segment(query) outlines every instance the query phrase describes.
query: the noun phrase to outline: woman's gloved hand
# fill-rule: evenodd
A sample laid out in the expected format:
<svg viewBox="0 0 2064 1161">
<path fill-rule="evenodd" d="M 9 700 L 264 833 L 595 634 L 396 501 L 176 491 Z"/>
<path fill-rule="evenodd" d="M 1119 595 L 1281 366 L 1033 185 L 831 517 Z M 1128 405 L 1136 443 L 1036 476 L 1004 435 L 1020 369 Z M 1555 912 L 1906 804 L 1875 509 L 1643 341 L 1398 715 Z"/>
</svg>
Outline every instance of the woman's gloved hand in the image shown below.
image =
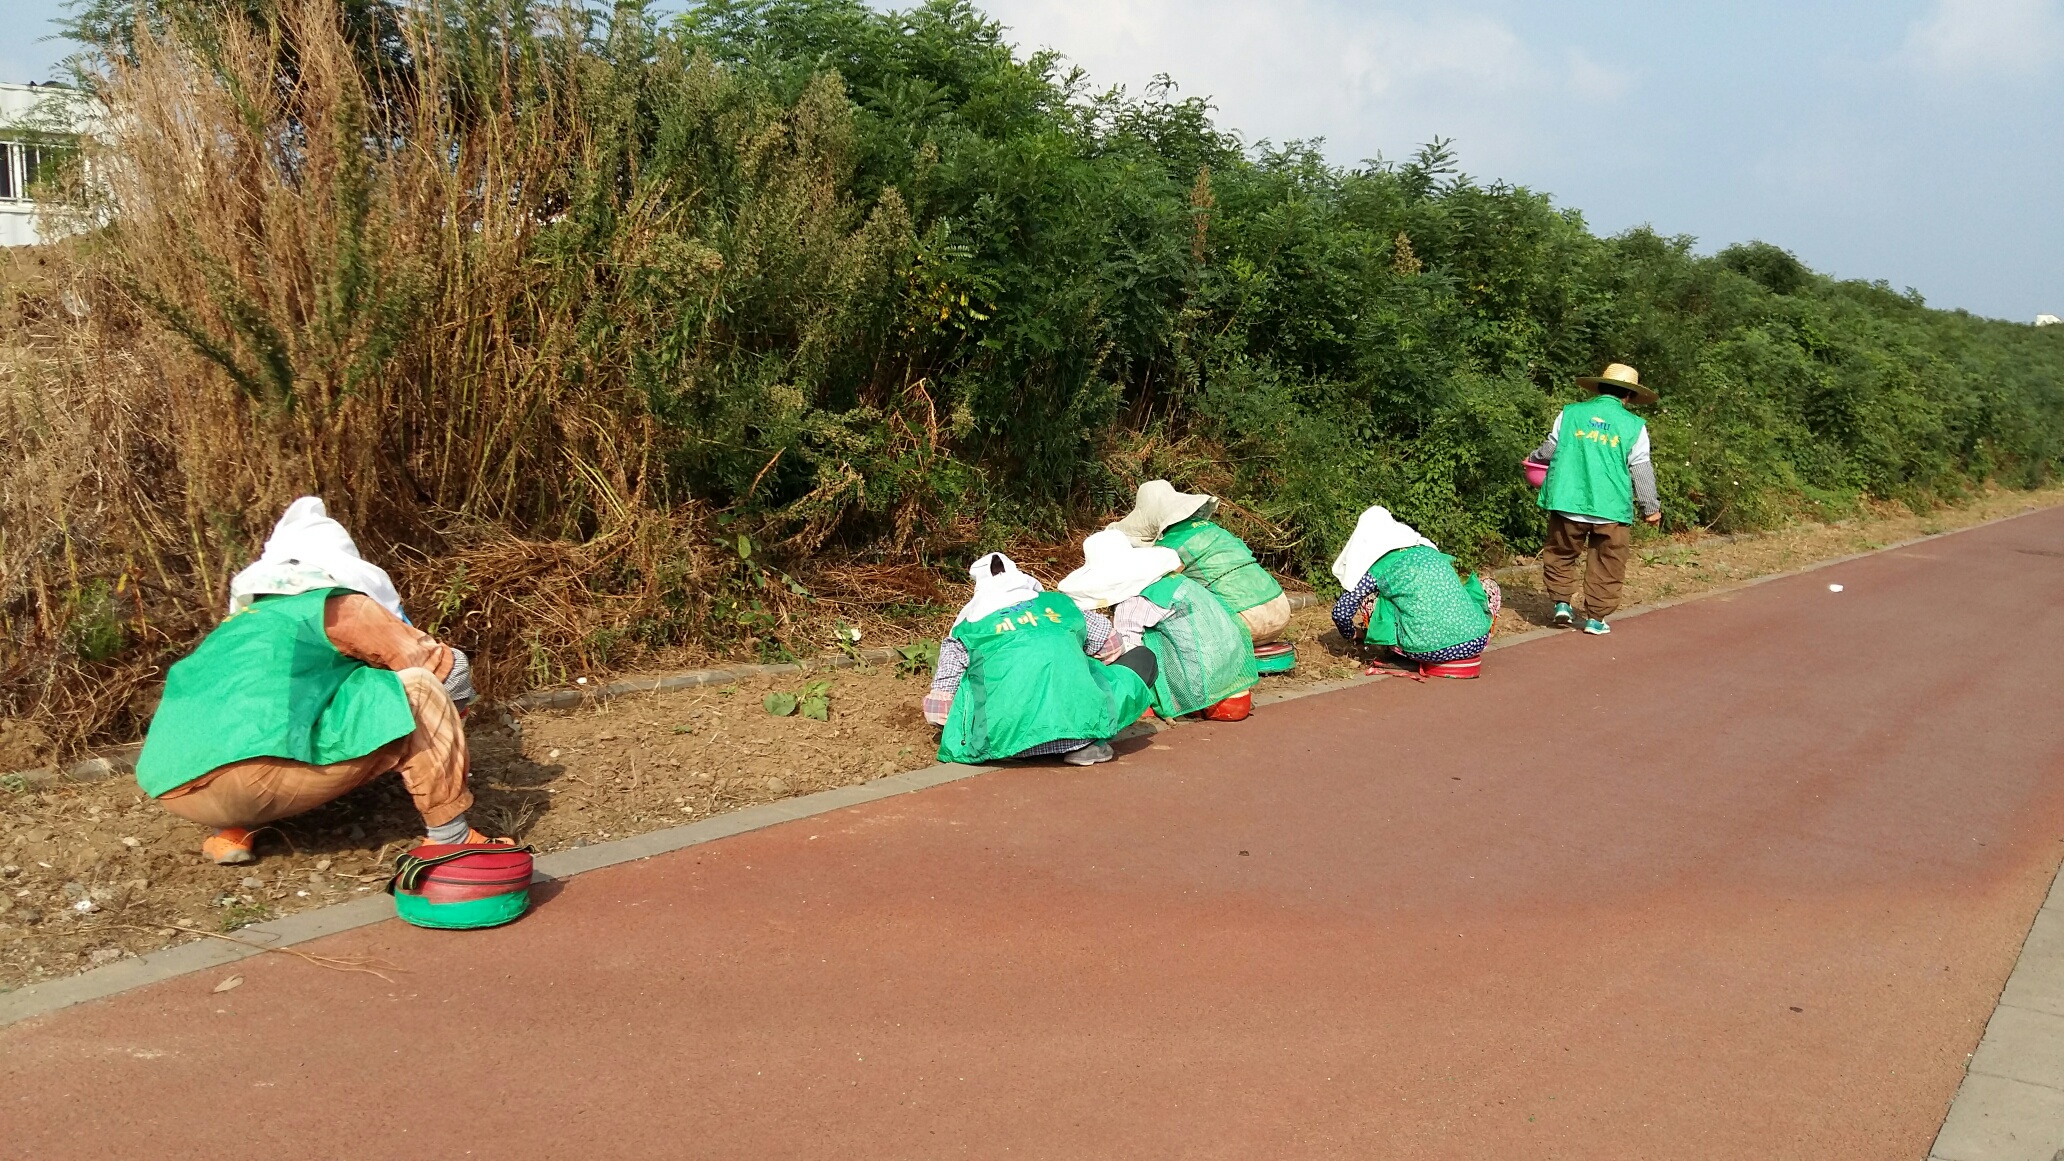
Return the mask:
<svg viewBox="0 0 2064 1161">
<path fill-rule="evenodd" d="M 471 678 L 470 663 L 465 653 L 453 646 L 451 671 L 443 683 L 445 691 L 463 715 L 470 708 L 470 704 L 478 697 Z"/>
</svg>

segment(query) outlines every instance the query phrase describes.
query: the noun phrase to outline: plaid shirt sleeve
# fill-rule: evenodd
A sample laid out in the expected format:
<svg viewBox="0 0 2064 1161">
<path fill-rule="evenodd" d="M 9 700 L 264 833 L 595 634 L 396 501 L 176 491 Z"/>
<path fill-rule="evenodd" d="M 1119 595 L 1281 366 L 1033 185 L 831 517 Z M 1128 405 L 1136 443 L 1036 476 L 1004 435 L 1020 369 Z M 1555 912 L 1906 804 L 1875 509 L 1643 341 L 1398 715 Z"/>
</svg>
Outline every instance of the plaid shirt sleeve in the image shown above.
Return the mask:
<svg viewBox="0 0 2064 1161">
<path fill-rule="evenodd" d="M 1113 608 L 1111 620 L 1122 644 L 1121 653 L 1140 646 L 1146 629 L 1153 627 L 1169 615 L 1169 610 L 1141 596 L 1135 596 L 1120 602 Z"/>
<path fill-rule="evenodd" d="M 930 724 L 943 726 L 947 720 L 952 702 L 961 679 L 971 661 L 966 643 L 950 636 L 941 641 L 938 662 L 931 686 L 923 700 L 923 714 Z"/>
<path fill-rule="evenodd" d="M 1110 618 L 1095 612 L 1084 612 L 1087 639 L 1084 652 L 1108 664 L 1123 652 L 1122 642 Z"/>
</svg>

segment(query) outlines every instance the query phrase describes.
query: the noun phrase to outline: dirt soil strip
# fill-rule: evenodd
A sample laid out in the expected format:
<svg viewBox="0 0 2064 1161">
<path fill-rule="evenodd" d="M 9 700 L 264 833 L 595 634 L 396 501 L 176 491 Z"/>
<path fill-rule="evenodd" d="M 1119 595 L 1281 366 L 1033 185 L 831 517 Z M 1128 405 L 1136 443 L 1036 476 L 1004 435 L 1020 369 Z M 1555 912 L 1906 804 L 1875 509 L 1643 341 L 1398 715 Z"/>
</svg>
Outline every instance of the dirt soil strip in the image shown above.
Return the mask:
<svg viewBox="0 0 2064 1161">
<path fill-rule="evenodd" d="M 359 898 L 229 929 L 260 947 L 243 948 L 218 940 L 172 941 L 183 937 L 164 927 L 159 951 L 128 954 L 82 972 L 0 991 L 0 1027 L 77 1004 L 307 941 L 383 921 L 392 916 L 392 903 L 386 896 L 361 883 Z M 903 794 L 1018 764 L 1001 762 L 992 768 L 937 764 L 720 813 L 699 821 L 596 844 L 577 837 L 562 849 L 539 856 L 537 872 L 547 898 L 553 882 L 587 871 L 642 859 L 777 824 Z M 1332 649 L 1320 654 L 1316 664 L 1303 660 L 1312 651 L 1302 641 L 1297 681 L 1268 683 L 1254 698 L 1258 708 L 1388 680 L 1389 675 L 1364 676 L 1358 660 L 1342 652 L 1336 640 Z M 1874 543 L 1865 551 L 1810 563 L 1790 571 L 1702 588 L 1688 595 L 1654 601 L 1622 610 L 1613 619 L 1618 621 L 1906 547 L 1956 533 L 1936 532 L 1893 544 Z M 1564 634 L 1516 616 L 1501 622 L 1493 651 Z M 1120 739 L 1139 739 L 1170 729 L 1194 728 L 1194 724 L 1160 722 L 1129 728 Z M 746 684 L 707 689 L 699 682 L 689 688 L 702 697 L 730 701 Z M 384 880 L 384 847 L 360 878 Z M 598 737 L 604 745 L 620 740 L 610 728 L 573 735 L 585 741 Z M 1307 606 L 1297 616 L 1305 623 L 1328 615 L 1324 606 Z M 408 802 L 399 792 L 390 794 L 389 813 L 407 814 Z M 1957 530 L 1966 531 L 2032 514 L 2036 508 Z M 200 877 L 249 869 L 198 867 Z M 590 709 L 606 717 L 612 710 L 607 701 Z M 546 722 L 564 727 L 573 720 L 548 718 Z M 125 927 L 150 928 L 147 917 Z M 257 878 L 246 875 L 244 885 L 252 888 Z M 475 735 L 476 763 L 482 745 Z M 549 757 L 557 760 L 561 751 L 550 748 Z M 1672 591 L 1658 584 L 1648 591 Z M 520 746 L 521 730 L 511 732 Z"/>
<path fill-rule="evenodd" d="M 1481 682 L 1386 686 L 1282 704 L 1250 723 L 1182 725 L 1096 770 L 1023 767 L 575 879 L 520 927 L 458 936 L 385 923 L 330 939 L 324 951 L 406 964 L 395 985 L 273 957 L 243 965 L 235 992 L 184 982 L 5 1032 L 0 1066 L 13 1151 L 38 1158 L 200 1150 L 223 1131 L 193 1109 L 229 1110 L 245 1149 L 282 1156 L 346 1138 L 368 1156 L 488 1148 L 517 1161 L 609 1141 L 623 1152 L 741 1156 L 971 1156 L 1847 1158 L 1923 1156 L 2057 865 L 2064 741 L 2048 678 L 2064 638 L 2064 519 L 2053 513 L 1692 603 L 1603 641 L 1568 634 L 1502 655 Z"/>
<path fill-rule="evenodd" d="M 798 667 L 747 667 L 701 673 L 633 676 L 601 688 L 609 697 L 574 688 L 539 695 L 554 706 L 509 716 L 477 714 L 469 729 L 479 821 L 489 830 L 518 836 L 544 854 L 577 849 L 932 766 L 938 742 L 918 710 L 925 675 L 900 675 L 891 663 L 821 672 L 850 659 L 838 656 Z M 125 776 L 84 782 L 0 783 L 0 995 L 90 969 L 104 969 L 196 938 L 172 928 L 229 933 L 376 894 L 397 852 L 419 835 L 420 822 L 396 779 L 385 779 L 262 833 L 257 866 L 218 868 L 197 855 L 203 829 L 166 815 Z M 2063 501 L 2064 488 L 2035 492 L 1992 492 L 1964 507 L 1917 516 L 1898 508 L 1846 525 L 1804 525 L 1748 538 L 1644 539 L 1629 570 L 1627 604 L 1655 604 L 1725 588 L 1742 580 Z M 1335 635 L 1323 603 L 1299 610 L 1289 632 L 1299 657 L 1296 673 L 1266 679 L 1260 699 L 1265 705 L 1280 692 L 1358 681 L 1362 663 Z M 1505 643 L 1547 624 L 1551 606 L 1531 565 L 1499 571 L 1508 596 L 1497 639 Z M 767 715 L 761 700 L 818 681 L 831 682 L 829 721 Z"/>
</svg>

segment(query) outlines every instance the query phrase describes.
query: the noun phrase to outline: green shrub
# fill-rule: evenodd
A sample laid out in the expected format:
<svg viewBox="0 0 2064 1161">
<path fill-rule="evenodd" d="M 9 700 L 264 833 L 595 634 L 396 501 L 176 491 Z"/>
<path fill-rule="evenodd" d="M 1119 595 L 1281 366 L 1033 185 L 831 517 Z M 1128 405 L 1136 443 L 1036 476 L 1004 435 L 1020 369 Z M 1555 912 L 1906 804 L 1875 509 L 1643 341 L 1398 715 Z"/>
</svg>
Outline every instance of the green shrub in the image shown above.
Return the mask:
<svg viewBox="0 0 2064 1161">
<path fill-rule="evenodd" d="M 1468 178 L 1443 140 L 1404 161 L 1337 167 L 1309 143 L 1247 145 L 1171 84 L 1104 92 L 1048 54 L 1015 55 L 994 22 L 958 0 L 884 13 L 853 0 L 706 0 L 665 21 L 636 1 L 608 10 L 372 0 L 88 0 L 78 26 L 107 47 L 97 75 L 115 140 L 95 157 L 101 228 L 61 256 L 97 304 L 66 353 L 0 387 L 0 547 L 9 653 L 0 659 L 0 711 L 63 717 L 70 738 L 113 720 L 63 690 L 86 680 L 65 657 L 114 658 L 139 682 L 187 648 L 286 498 L 319 489 L 395 572 L 425 622 L 465 634 L 490 693 L 677 647 L 785 659 L 825 563 L 860 559 L 959 564 L 1008 539 L 1078 536 L 1156 473 L 1211 490 L 1270 565 L 1319 581 L 1362 507 L 1384 502 L 1470 565 L 1536 548 L 1545 526 L 1517 466 L 1585 374 L 1628 361 L 1662 393 L 1649 415 L 1668 526 L 1738 530 L 1853 509 L 1866 496 L 1927 506 L 1989 480 L 2033 487 L 2064 461 L 2064 334 L 1938 310 L 1880 283 L 1835 281 L 1761 241 L 1700 257 L 1691 239 L 1638 230 L 1601 238 L 1544 192 Z M 129 643 L 98 578 L 154 577 Z M 38 593 L 79 592 L 59 641 Z"/>
</svg>

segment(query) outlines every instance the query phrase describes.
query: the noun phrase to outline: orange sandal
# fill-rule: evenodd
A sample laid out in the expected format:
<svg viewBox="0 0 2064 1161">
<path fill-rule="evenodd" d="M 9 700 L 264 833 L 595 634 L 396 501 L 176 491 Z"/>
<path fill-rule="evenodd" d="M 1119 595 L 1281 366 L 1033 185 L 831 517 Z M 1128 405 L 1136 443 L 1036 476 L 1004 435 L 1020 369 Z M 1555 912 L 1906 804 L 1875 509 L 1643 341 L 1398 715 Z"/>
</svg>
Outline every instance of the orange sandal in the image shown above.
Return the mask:
<svg viewBox="0 0 2064 1161">
<path fill-rule="evenodd" d="M 242 865 L 257 861 L 254 851 L 255 839 L 255 830 L 243 828 L 222 828 L 202 842 L 202 855 L 218 865 Z"/>
</svg>

